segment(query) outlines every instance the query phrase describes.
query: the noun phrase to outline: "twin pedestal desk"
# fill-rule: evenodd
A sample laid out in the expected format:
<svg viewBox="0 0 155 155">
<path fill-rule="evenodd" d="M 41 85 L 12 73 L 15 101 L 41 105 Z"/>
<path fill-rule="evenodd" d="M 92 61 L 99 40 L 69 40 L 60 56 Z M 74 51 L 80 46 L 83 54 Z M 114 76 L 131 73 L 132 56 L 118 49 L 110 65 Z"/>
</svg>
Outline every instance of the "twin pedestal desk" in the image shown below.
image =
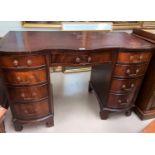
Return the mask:
<svg viewBox="0 0 155 155">
<path fill-rule="evenodd" d="M 154 36 L 147 32 L 136 29 L 130 34 L 123 32 L 31 32 L 33 31 L 25 32 L 10 32 L 0 41 L 0 66 L 9 99 L 11 111 L 13 116 L 13 122 L 16 130 L 18 131 L 22 130 L 24 124 L 40 122 L 45 122 L 49 127 L 54 125 L 54 113 L 52 95 L 52 86 L 50 80 L 50 74 L 49 70 L 51 66 L 80 66 L 87 65 L 92 66 L 91 75 L 88 87 L 88 92 L 94 91 L 98 100 L 100 107 L 100 115 L 101 119 L 107 119 L 110 112 L 119 112 L 123 111 L 128 117 L 131 113 L 131 110 L 135 105 L 138 93 L 141 87 L 142 83 L 155 49 Z M 138 114 L 142 115 L 142 110 L 138 103 L 136 110 Z M 155 65 L 149 69 L 152 71 L 155 69 Z M 155 82 L 155 77 L 152 81 L 151 87 Z M 145 92 L 149 94 L 149 89 Z"/>
</svg>

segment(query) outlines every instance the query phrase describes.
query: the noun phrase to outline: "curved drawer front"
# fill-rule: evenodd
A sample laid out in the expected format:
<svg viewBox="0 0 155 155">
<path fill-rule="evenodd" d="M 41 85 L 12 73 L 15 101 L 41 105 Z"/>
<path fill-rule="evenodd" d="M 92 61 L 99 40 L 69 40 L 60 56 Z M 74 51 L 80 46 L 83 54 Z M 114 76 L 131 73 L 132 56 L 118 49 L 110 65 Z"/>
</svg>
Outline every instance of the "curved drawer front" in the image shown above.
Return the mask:
<svg viewBox="0 0 155 155">
<path fill-rule="evenodd" d="M 48 100 L 43 100 L 45 101 L 30 103 L 23 104 L 21 103 L 17 103 L 13 104 L 13 108 L 17 117 L 20 119 L 25 119 L 34 118 L 32 119 L 39 118 L 45 116 L 49 114 L 49 111 Z"/>
<path fill-rule="evenodd" d="M 112 92 L 121 93 L 132 92 L 130 91 L 134 92 L 139 88 L 141 83 L 142 79 L 112 79 L 110 91 L 111 90 Z"/>
<path fill-rule="evenodd" d="M 45 57 L 40 55 L 35 55 L 31 56 L 27 55 L 20 56 L 16 55 L 18 56 L 1 56 L 0 59 L 0 66 L 4 68 L 25 68 L 38 67 L 45 66 L 46 62 L 45 61 Z"/>
<path fill-rule="evenodd" d="M 131 65 L 124 65 L 116 64 L 115 67 L 113 75 L 116 77 L 123 77 L 132 78 L 144 75 L 147 68 L 147 64 Z"/>
<path fill-rule="evenodd" d="M 48 89 L 47 85 L 41 85 L 43 86 L 39 86 L 23 87 L 25 88 L 21 87 L 8 87 L 9 95 L 9 96 L 11 100 L 11 101 L 18 102 L 39 100 L 44 98 L 48 97 Z"/>
<path fill-rule="evenodd" d="M 6 82 L 6 83 L 14 85 L 26 85 L 37 84 L 46 82 L 47 80 L 46 70 L 44 69 L 40 69 L 38 70 L 15 70 L 17 71 L 10 70 L 4 71 L 4 78 Z"/>
<path fill-rule="evenodd" d="M 133 96 L 133 94 L 109 94 L 108 98 L 107 107 L 112 108 L 126 108 L 132 104 Z"/>
<path fill-rule="evenodd" d="M 132 63 L 142 63 L 149 62 L 150 59 L 152 54 L 150 53 L 152 52 L 119 52 L 117 62 L 120 63 L 126 63 L 126 64 L 130 63 L 134 64 Z"/>
</svg>

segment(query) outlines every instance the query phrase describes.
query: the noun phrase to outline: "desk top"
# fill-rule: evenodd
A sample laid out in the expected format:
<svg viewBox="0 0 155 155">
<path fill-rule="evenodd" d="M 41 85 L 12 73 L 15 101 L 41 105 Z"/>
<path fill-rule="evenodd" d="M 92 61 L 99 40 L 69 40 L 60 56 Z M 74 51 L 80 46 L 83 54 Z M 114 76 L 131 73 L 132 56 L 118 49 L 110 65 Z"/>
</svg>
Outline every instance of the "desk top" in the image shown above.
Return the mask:
<svg viewBox="0 0 155 155">
<path fill-rule="evenodd" d="M 58 49 L 79 50 L 89 50 L 107 48 L 113 48 L 134 49 L 151 49 L 155 47 L 155 45 L 138 37 L 133 34 L 129 34 L 124 32 L 93 32 L 89 31 L 77 32 L 69 32 L 55 31 L 51 32 L 45 31 L 14 31 L 10 31 L 0 42 L 0 51 L 7 52 L 28 52 L 44 50 L 53 49 Z"/>
</svg>

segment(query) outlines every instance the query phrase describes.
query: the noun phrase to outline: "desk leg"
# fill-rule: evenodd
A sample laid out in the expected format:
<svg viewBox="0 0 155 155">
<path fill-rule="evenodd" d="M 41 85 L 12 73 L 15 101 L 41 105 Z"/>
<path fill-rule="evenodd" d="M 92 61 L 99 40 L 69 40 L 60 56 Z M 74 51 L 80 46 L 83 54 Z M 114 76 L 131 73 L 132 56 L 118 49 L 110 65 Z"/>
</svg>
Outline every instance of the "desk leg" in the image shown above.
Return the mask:
<svg viewBox="0 0 155 155">
<path fill-rule="evenodd" d="M 5 133 L 5 126 L 4 121 L 0 123 L 0 133 Z"/>
</svg>

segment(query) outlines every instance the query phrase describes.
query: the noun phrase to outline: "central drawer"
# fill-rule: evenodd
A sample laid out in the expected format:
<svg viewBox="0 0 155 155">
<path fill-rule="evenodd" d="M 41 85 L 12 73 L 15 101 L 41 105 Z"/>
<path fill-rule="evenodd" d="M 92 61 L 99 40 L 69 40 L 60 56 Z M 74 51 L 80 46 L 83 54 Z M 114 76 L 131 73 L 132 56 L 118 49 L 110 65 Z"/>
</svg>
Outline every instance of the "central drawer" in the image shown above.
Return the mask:
<svg viewBox="0 0 155 155">
<path fill-rule="evenodd" d="M 52 54 L 52 58 L 51 60 L 52 62 L 51 61 L 52 64 L 67 65 L 71 64 L 76 65 L 93 64 L 97 64 L 108 63 L 112 62 L 112 52 L 108 52 L 108 51 L 106 52 L 91 52 L 85 53 L 79 52 L 74 54 L 70 54 L 66 52 L 65 54 L 65 52 L 61 54 L 62 53 L 58 54 Z"/>
<path fill-rule="evenodd" d="M 42 68 L 44 69 L 32 70 L 4 70 L 4 78 L 6 83 L 12 85 L 27 85 L 38 84 L 47 82 L 47 76 L 46 69 Z"/>
<path fill-rule="evenodd" d="M 22 119 L 30 119 L 30 118 L 34 119 L 42 117 L 48 115 L 50 111 L 49 110 L 48 100 L 44 100 L 39 102 L 25 103 L 17 103 L 13 104 L 13 108 L 17 117 L 17 118 Z"/>
<path fill-rule="evenodd" d="M 29 102 L 31 101 L 40 100 L 44 98 L 47 98 L 48 96 L 48 88 L 47 84 L 44 84 L 44 85 L 25 87 L 8 87 L 9 95 L 9 96 L 11 100 L 11 101 L 16 102 L 22 102 L 29 101 Z"/>
</svg>

